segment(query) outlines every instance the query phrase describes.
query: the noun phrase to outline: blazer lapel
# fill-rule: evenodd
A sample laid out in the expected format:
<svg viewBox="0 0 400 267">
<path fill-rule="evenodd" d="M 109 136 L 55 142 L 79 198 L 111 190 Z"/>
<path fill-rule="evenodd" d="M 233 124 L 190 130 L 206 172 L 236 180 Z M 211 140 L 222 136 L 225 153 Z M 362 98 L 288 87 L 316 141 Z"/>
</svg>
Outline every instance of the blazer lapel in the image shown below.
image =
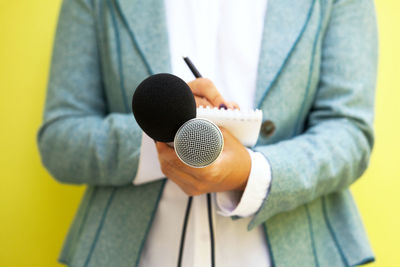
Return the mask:
<svg viewBox="0 0 400 267">
<path fill-rule="evenodd" d="M 121 16 L 128 29 L 131 38 L 142 57 L 147 67 L 149 74 L 171 71 L 168 38 L 164 5 L 163 0 L 115 0 L 116 5 L 119 10 Z"/>
<path fill-rule="evenodd" d="M 305 29 L 311 16 L 316 0 L 268 0 L 268 5 L 264 25 L 261 48 L 258 66 L 257 81 L 255 99 L 255 106 L 259 108 L 263 100 L 279 75 L 284 65 L 297 43 Z M 150 74 L 162 72 L 171 72 L 170 57 L 166 19 L 164 4 L 164 0 L 115 0 L 117 7 L 120 11 L 123 20 L 127 25 L 132 41 L 134 42 L 143 58 Z"/>
<path fill-rule="evenodd" d="M 272 85 L 279 75 L 284 65 L 297 43 L 305 29 L 311 16 L 316 0 L 268 0 L 268 5 L 265 20 L 260 55 L 258 66 L 257 81 L 257 87 L 255 97 L 255 106 L 259 107 Z"/>
</svg>

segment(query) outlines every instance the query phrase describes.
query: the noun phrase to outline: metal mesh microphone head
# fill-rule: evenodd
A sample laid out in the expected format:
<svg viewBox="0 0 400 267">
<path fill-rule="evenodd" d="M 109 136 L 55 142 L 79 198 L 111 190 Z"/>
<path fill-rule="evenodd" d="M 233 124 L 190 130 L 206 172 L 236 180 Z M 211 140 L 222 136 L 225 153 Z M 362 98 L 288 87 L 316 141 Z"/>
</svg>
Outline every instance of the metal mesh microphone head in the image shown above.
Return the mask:
<svg viewBox="0 0 400 267">
<path fill-rule="evenodd" d="M 196 118 L 188 121 L 181 126 L 177 132 L 174 139 L 174 146 L 177 156 L 186 164 L 192 167 L 197 168 L 206 167 L 214 162 L 222 152 L 224 143 L 222 134 L 219 128 L 209 120 Z"/>
</svg>

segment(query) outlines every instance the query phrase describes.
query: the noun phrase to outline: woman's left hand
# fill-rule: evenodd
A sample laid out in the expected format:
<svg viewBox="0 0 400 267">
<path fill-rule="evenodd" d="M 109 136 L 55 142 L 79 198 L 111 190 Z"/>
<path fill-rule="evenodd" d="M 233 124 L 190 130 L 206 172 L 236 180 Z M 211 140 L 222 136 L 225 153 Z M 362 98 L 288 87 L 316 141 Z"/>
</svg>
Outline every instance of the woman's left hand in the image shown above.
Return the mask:
<svg viewBox="0 0 400 267">
<path fill-rule="evenodd" d="M 203 168 L 193 168 L 183 163 L 177 156 L 173 148 L 164 143 L 158 142 L 156 144 L 157 150 L 162 172 L 171 180 L 177 184 L 187 195 L 192 196 L 213 192 L 220 192 L 234 190 L 242 191 L 245 189 L 250 172 L 251 166 L 251 158 L 245 147 L 233 136 L 226 130 L 221 128 L 224 138 L 224 147 L 222 152 L 218 159 L 212 164 Z"/>
</svg>

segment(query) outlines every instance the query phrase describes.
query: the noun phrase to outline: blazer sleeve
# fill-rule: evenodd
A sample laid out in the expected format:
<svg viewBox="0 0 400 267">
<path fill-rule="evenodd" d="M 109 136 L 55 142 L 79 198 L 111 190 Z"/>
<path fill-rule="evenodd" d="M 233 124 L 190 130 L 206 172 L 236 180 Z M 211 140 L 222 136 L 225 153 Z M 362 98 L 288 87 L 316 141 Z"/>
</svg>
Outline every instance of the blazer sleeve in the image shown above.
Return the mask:
<svg viewBox="0 0 400 267">
<path fill-rule="evenodd" d="M 45 105 L 43 122 L 37 134 L 37 140 L 42 162 L 55 179 L 64 183 L 112 186 L 131 184 L 135 176 L 140 152 L 141 131 L 131 114 L 115 113 L 108 113 L 101 74 L 99 51 L 96 34 L 96 26 L 91 5 L 83 0 L 65 0 L 62 5 L 55 40 Z"/>
<path fill-rule="evenodd" d="M 377 68 L 377 32 L 373 0 L 340 0 L 333 3 L 329 21 L 322 42 L 322 54 L 320 70 L 320 78 L 315 99 L 306 120 L 305 131 L 294 138 L 271 145 L 259 146 L 254 149 L 260 152 L 268 159 L 271 166 L 272 176 L 271 191 L 249 225 L 249 229 L 253 228 L 276 214 L 291 210 L 324 195 L 345 189 L 359 177 L 363 174 L 368 164 L 374 140 L 373 134 L 374 96 Z"/>
</svg>

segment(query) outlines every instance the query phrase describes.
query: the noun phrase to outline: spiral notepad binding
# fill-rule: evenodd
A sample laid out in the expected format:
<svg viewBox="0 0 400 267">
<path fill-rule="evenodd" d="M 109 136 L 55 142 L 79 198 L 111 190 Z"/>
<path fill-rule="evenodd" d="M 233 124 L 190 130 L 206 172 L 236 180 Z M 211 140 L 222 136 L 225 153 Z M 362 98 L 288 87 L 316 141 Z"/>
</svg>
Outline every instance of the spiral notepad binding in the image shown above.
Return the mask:
<svg viewBox="0 0 400 267">
<path fill-rule="evenodd" d="M 217 125 L 226 129 L 242 143 L 245 147 L 251 147 L 255 145 L 257 141 L 259 134 L 262 121 L 262 114 L 261 110 L 239 110 L 235 109 L 233 110 L 227 109 L 229 110 L 215 108 L 205 107 L 197 107 L 197 118 L 204 118 L 212 121 Z"/>
</svg>

